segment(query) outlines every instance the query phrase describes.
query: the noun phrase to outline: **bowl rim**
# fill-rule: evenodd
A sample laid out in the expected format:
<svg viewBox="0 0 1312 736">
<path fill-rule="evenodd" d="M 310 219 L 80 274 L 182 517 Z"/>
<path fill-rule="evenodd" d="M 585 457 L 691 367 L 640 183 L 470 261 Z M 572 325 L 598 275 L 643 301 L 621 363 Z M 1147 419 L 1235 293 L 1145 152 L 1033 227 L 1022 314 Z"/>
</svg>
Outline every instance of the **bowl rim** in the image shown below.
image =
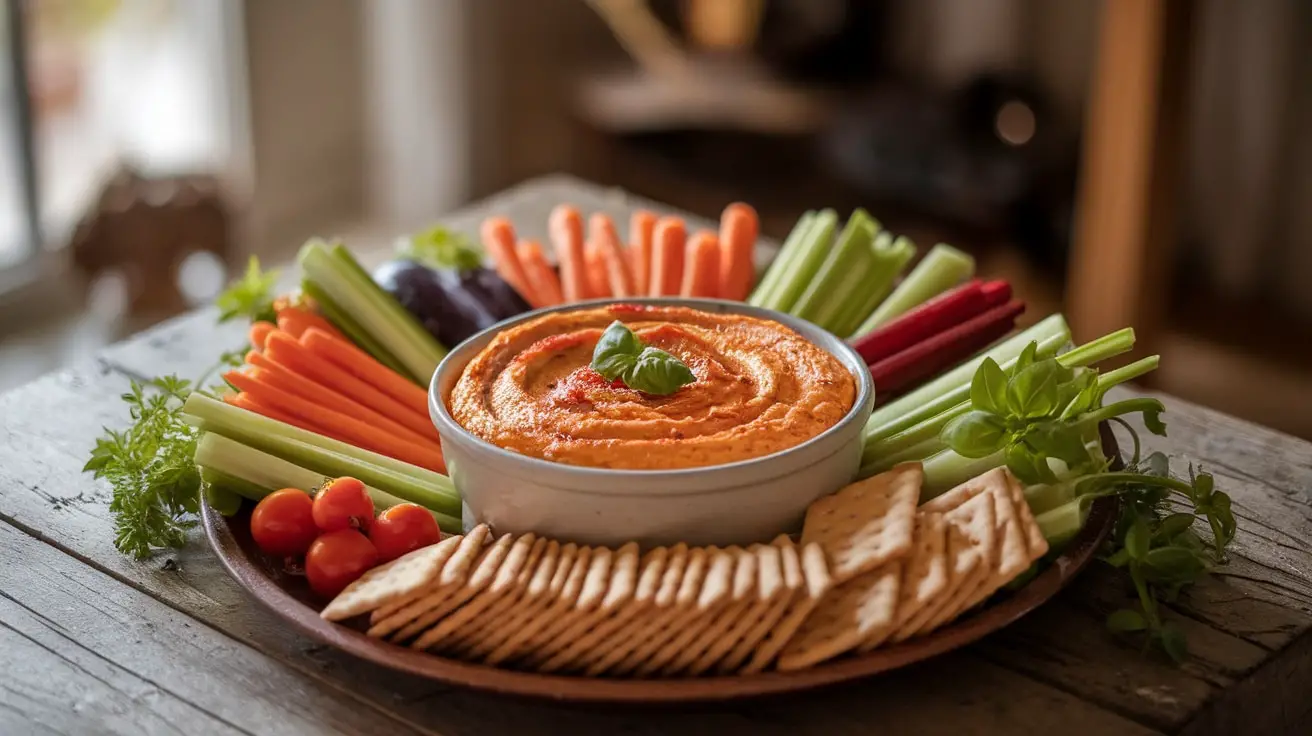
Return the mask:
<svg viewBox="0 0 1312 736">
<path fill-rule="evenodd" d="M 853 423 L 863 427 L 873 409 L 875 389 L 871 375 L 859 353 L 844 340 L 816 325 L 795 316 L 737 301 L 719 299 L 672 297 L 610 297 L 535 309 L 497 323 L 467 338 L 449 351 L 439 364 L 430 381 L 428 393 L 430 415 L 442 439 L 448 433 L 471 448 L 530 470 L 571 474 L 581 479 L 630 480 L 645 482 L 653 480 L 676 481 L 696 476 L 705 484 L 707 475 L 733 475 L 734 485 L 743 484 L 743 471 L 779 464 L 814 453 L 818 447 L 851 430 Z M 546 315 L 602 307 L 617 304 L 688 307 L 712 312 L 738 314 L 776 322 L 796 332 L 819 348 L 832 355 L 852 374 L 857 387 L 852 406 L 840 420 L 822 432 L 796 445 L 763 456 L 714 465 L 669 469 L 606 468 L 560 463 L 507 450 L 472 433 L 453 419 L 441 394 L 441 387 L 450 371 L 462 370 L 474 356 L 474 345 L 491 341 L 495 333 Z M 833 453 L 828 452 L 815 459 L 821 461 Z M 796 469 L 782 471 L 769 467 L 779 475 Z"/>
</svg>

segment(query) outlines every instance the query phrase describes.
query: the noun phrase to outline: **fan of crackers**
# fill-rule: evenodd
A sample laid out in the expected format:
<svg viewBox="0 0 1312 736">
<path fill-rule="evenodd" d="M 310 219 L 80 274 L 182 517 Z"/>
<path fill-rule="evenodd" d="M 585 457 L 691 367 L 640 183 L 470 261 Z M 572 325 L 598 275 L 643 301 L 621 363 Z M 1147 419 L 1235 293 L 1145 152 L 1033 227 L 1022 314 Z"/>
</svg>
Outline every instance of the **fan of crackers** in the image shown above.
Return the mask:
<svg viewBox="0 0 1312 736">
<path fill-rule="evenodd" d="M 924 471 L 919 463 L 906 463 L 818 500 L 808 508 L 799 542 L 784 534 L 768 544 L 724 548 L 677 545 L 641 550 L 635 542 L 615 549 L 577 545 L 527 534 L 494 536 L 485 524 L 371 570 L 321 611 L 323 619 L 338 621 L 368 616 L 368 635 L 452 658 L 529 671 L 613 677 L 686 677 L 800 670 L 849 653 L 859 653 L 930 634 L 978 606 L 1040 559 L 1049 549 L 1024 499 L 1022 484 L 1004 468 L 997 468 L 919 506 Z"/>
</svg>

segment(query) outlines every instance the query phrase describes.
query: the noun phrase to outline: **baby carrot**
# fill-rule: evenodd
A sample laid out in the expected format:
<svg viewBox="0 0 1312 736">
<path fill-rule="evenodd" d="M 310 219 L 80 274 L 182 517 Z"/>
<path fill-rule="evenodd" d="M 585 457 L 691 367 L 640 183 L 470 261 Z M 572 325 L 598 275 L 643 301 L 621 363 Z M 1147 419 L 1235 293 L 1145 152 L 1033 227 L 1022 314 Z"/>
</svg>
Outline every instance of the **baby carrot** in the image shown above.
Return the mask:
<svg viewBox="0 0 1312 736">
<path fill-rule="evenodd" d="M 590 298 L 592 292 L 590 288 L 585 257 L 583 226 L 581 215 L 577 208 L 562 204 L 554 208 L 549 218 L 549 234 L 560 268 L 560 279 L 563 299 L 567 304 Z"/>
<path fill-rule="evenodd" d="M 594 213 L 589 220 L 589 240 L 597 246 L 606 266 L 611 295 L 619 298 L 635 296 L 634 282 L 623 250 L 612 220 L 609 216 L 601 213 Z"/>
<path fill-rule="evenodd" d="M 363 448 L 439 472 L 446 472 L 440 448 L 434 445 L 422 445 L 394 436 L 339 412 L 292 395 L 237 371 L 231 371 L 224 376 L 227 381 L 240 390 L 282 412 L 309 422 L 341 436 L 347 441 Z"/>
<path fill-rule="evenodd" d="M 745 203 L 734 203 L 725 208 L 721 218 L 719 237 L 720 250 L 719 283 L 718 293 L 721 298 L 743 301 L 750 292 L 755 276 L 753 261 L 753 253 L 759 230 L 759 219 L 754 209 Z"/>
<path fill-rule="evenodd" d="M 720 271 L 720 250 L 717 236 L 709 231 L 700 231 L 688 242 L 686 262 L 680 294 L 685 297 L 704 297 L 713 298 L 717 296 Z"/>
<path fill-rule="evenodd" d="M 279 328 L 271 322 L 261 320 L 253 322 L 250 327 L 248 335 L 252 346 L 257 350 L 262 349 L 269 334 Z"/>
<path fill-rule="evenodd" d="M 594 242 L 588 242 L 585 248 L 585 268 L 590 298 L 603 298 L 612 296 L 606 260 L 599 245 Z"/>
<path fill-rule="evenodd" d="M 299 341 L 309 351 L 380 391 L 411 410 L 428 418 L 427 392 L 407 379 L 378 362 L 369 354 L 347 341 L 335 339 L 323 332 L 311 328 Z"/>
<path fill-rule="evenodd" d="M 518 255 L 531 289 L 538 295 L 544 306 L 554 306 L 563 303 L 561 284 L 555 272 L 547 261 L 540 243 L 536 241 L 520 241 L 517 246 Z"/>
<path fill-rule="evenodd" d="M 316 328 L 341 339 L 345 339 L 335 326 L 322 316 L 308 310 L 290 306 L 277 311 L 278 328 L 298 339 L 309 328 Z"/>
<path fill-rule="evenodd" d="M 653 257 L 647 294 L 651 296 L 673 296 L 679 294 L 683 275 L 686 240 L 686 225 L 680 217 L 666 216 L 658 221 L 653 234 Z"/>
<path fill-rule="evenodd" d="M 631 270 L 633 274 L 635 294 L 640 295 L 648 294 L 652 265 L 653 239 L 657 216 L 648 210 L 636 210 L 631 217 L 629 232 L 629 251 Z"/>
<path fill-rule="evenodd" d="M 248 394 L 244 393 L 231 392 L 223 395 L 223 400 L 229 404 L 261 415 L 274 420 L 320 435 L 329 436 L 316 426 L 273 408 L 266 404 L 256 400 Z"/>
<path fill-rule="evenodd" d="M 516 237 L 512 224 L 505 217 L 491 217 L 483 221 L 481 235 L 484 247 L 488 253 L 492 256 L 497 273 L 535 308 L 542 306 L 538 301 L 530 286 L 515 247 Z"/>
</svg>

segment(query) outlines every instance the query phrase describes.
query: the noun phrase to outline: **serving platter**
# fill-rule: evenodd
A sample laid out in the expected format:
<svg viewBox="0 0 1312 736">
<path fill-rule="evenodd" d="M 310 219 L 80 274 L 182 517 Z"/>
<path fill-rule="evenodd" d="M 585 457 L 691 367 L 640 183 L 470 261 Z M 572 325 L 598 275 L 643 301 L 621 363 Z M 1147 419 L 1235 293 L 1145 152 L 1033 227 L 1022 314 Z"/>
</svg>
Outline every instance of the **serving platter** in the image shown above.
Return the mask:
<svg viewBox="0 0 1312 736">
<path fill-rule="evenodd" d="M 1042 605 L 1070 583 L 1100 550 L 1114 527 L 1119 503 L 1113 496 L 1094 500 L 1085 525 L 1058 557 L 1023 587 L 1004 594 L 984 608 L 926 636 L 858 655 L 839 658 L 801 671 L 721 676 L 650 679 L 630 679 L 541 674 L 467 662 L 415 650 L 366 636 L 361 628 L 324 621 L 318 614 L 321 607 L 302 577 L 289 574 L 258 550 L 249 532 L 249 506 L 230 518 L 202 504 L 202 522 L 207 538 L 227 571 L 259 602 L 307 636 L 377 664 L 430 679 L 498 693 L 580 702 L 648 704 L 721 700 L 799 691 L 884 673 L 965 646 L 1008 625 Z M 1100 427 L 1105 454 L 1119 465 L 1115 438 L 1105 424 Z"/>
</svg>

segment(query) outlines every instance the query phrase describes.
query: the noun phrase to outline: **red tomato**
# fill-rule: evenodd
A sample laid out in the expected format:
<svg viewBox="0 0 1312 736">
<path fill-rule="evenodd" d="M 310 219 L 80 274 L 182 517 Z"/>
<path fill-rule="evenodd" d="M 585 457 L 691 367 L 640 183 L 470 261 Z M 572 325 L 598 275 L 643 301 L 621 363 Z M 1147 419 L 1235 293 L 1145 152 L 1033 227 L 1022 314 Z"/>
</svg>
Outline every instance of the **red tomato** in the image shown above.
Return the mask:
<svg viewBox="0 0 1312 736">
<path fill-rule="evenodd" d="M 267 554 L 273 556 L 297 556 L 305 553 L 319 533 L 313 517 L 313 502 L 308 493 L 298 489 L 288 488 L 273 492 L 258 502 L 252 513 L 250 521 L 251 534 L 258 547 Z"/>
<path fill-rule="evenodd" d="M 416 549 L 437 543 L 441 538 L 441 533 L 435 517 L 426 509 L 414 503 L 402 503 L 385 510 L 377 517 L 369 530 L 369 537 L 377 549 L 382 561 L 390 561 Z"/>
<path fill-rule="evenodd" d="M 374 507 L 363 483 L 355 478 L 344 477 L 328 482 L 315 496 L 313 506 L 314 521 L 321 530 L 327 532 L 345 529 L 367 529 L 374 519 Z"/>
<path fill-rule="evenodd" d="M 324 598 L 332 598 L 379 562 L 378 552 L 373 543 L 362 533 L 352 528 L 321 534 L 310 547 L 306 555 L 305 574 L 313 591 Z"/>
</svg>

